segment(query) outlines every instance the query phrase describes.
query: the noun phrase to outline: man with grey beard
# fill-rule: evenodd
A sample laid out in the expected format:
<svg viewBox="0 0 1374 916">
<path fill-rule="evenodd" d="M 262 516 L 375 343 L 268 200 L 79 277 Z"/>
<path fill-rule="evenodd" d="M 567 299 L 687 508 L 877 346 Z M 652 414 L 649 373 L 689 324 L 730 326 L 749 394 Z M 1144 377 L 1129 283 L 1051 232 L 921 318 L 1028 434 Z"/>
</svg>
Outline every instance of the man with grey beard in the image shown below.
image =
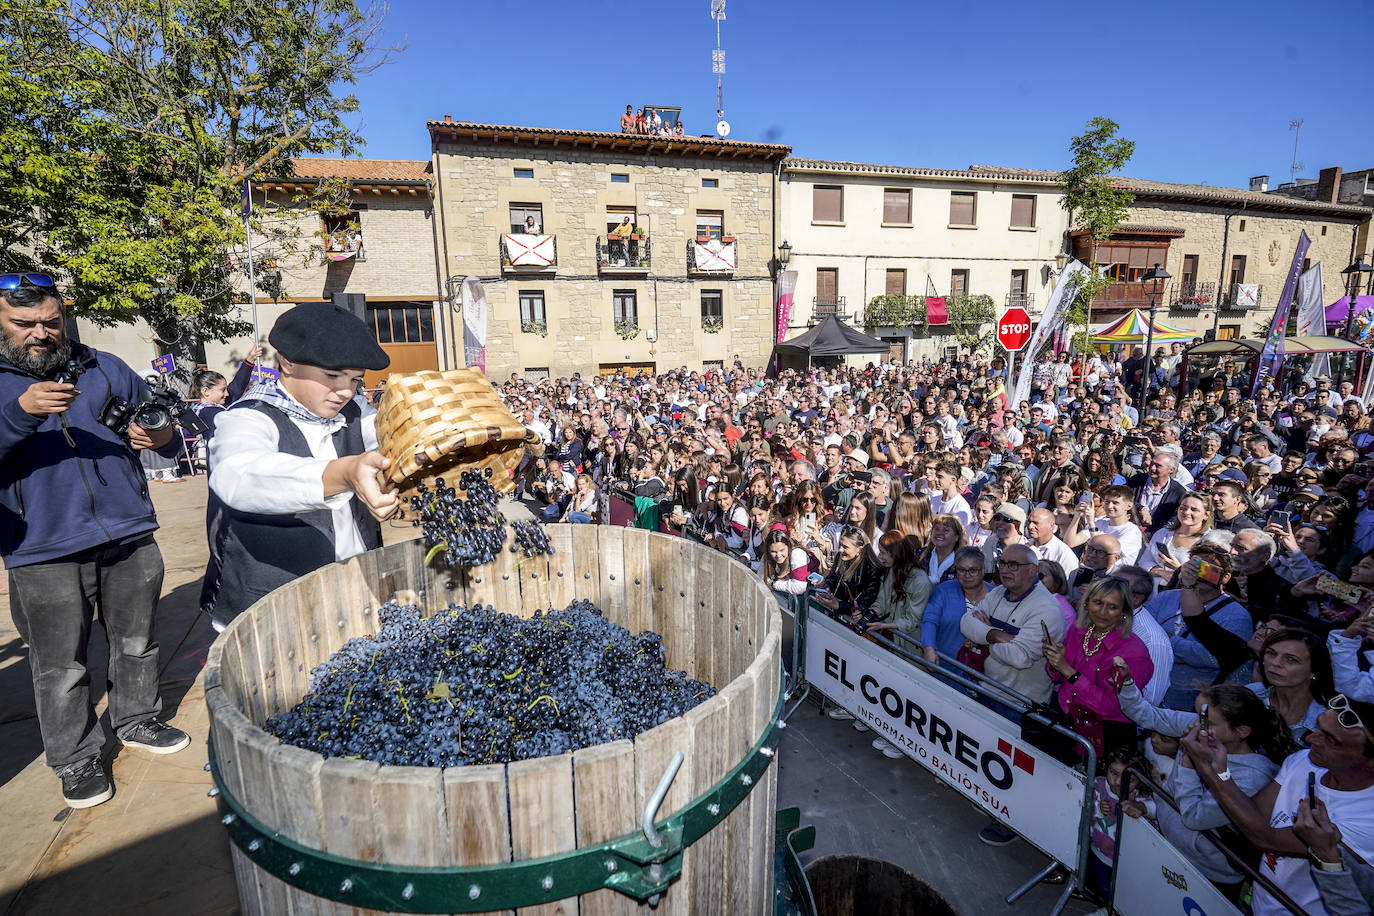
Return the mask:
<svg viewBox="0 0 1374 916">
<path fill-rule="evenodd" d="M 0 554 L 10 578 L 11 611 L 18 632 L 28 646 L 37 712 L 47 760 L 61 781 L 64 798 L 72 808 L 92 807 L 112 797 L 114 788 L 101 757 L 106 735 L 92 705 L 86 661 L 92 618 L 98 612 L 109 646 L 109 715 L 117 740 L 155 754 L 173 753 L 189 745 L 188 735 L 159 721 L 158 647 L 153 634 L 153 618 L 163 579 L 163 560 L 151 534 L 158 527 L 136 451 L 148 448 L 173 453 L 175 426 L 152 432 L 132 423 L 121 434 L 102 421 L 113 398 L 139 404 L 148 394 L 144 381 L 116 357 L 72 343 L 65 337 L 62 301 L 50 276 L 34 273 L 0 275 Z"/>
</svg>

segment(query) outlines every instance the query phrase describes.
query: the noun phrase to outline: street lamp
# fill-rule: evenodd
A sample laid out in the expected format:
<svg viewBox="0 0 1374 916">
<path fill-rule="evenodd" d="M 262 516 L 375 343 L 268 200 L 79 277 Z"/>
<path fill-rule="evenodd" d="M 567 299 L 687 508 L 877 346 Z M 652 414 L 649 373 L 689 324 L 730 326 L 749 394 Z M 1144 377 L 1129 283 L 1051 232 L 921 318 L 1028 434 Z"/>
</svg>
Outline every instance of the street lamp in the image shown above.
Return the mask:
<svg viewBox="0 0 1374 916">
<path fill-rule="evenodd" d="M 784 240 L 778 247 L 775 259 L 775 268 L 774 273 L 775 279 L 778 272 L 786 268 L 789 262 L 792 247 L 788 241 Z"/>
<path fill-rule="evenodd" d="M 1357 300 L 1360 288 L 1366 284 L 1369 274 L 1374 272 L 1374 267 L 1365 263 L 1363 253 L 1355 261 L 1341 272 L 1346 275 L 1349 289 L 1349 299 L 1347 319 L 1344 331 L 1345 339 L 1351 339 L 1352 327 L 1357 307 Z"/>
<path fill-rule="evenodd" d="M 1145 355 L 1145 360 L 1140 387 L 1140 395 L 1137 404 L 1138 417 L 1143 421 L 1145 414 L 1145 406 L 1152 369 L 1152 361 L 1153 333 L 1159 296 L 1164 282 L 1171 278 L 1171 274 L 1164 270 L 1158 262 L 1142 279 L 1148 286 L 1151 298 Z"/>
</svg>

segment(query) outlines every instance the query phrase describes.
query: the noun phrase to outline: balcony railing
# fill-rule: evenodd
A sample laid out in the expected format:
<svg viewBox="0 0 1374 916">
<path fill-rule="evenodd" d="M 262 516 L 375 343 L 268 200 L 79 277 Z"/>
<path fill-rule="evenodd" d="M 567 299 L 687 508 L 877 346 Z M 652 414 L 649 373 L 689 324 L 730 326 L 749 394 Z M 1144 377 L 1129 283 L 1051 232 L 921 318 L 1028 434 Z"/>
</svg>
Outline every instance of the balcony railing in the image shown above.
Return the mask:
<svg viewBox="0 0 1374 916">
<path fill-rule="evenodd" d="M 842 319 L 846 317 L 844 295 L 835 297 L 826 297 L 823 301 L 822 297 L 813 297 L 812 322 L 819 322 L 833 315 Z"/>
<path fill-rule="evenodd" d="M 553 271 L 557 266 L 556 237 L 552 234 L 502 234 L 499 241 L 503 272 L 524 272 Z"/>
<path fill-rule="evenodd" d="M 1236 283 L 1231 285 L 1221 303 L 1221 308 L 1231 310 L 1251 310 L 1261 306 L 1263 288 L 1261 284 Z"/>
<path fill-rule="evenodd" d="M 1025 309 L 1029 313 L 1032 311 L 1035 299 L 1034 293 L 1010 293 L 1006 298 L 1006 307 L 1014 307 L 1018 306 Z"/>
<path fill-rule="evenodd" d="M 617 275 L 646 273 L 650 267 L 650 242 L 648 236 L 628 236 L 609 235 L 596 237 L 596 257 L 599 273 Z"/>
<path fill-rule="evenodd" d="M 686 248 L 687 268 L 689 274 L 729 274 L 734 272 L 738 263 L 738 251 L 736 239 L 729 237 L 720 238 L 688 240 Z"/>
<path fill-rule="evenodd" d="M 1214 281 L 1190 281 L 1177 284 L 1170 298 L 1171 306 L 1182 310 L 1193 310 L 1209 307 L 1215 302 L 1215 295 L 1216 285 Z"/>
<path fill-rule="evenodd" d="M 1093 311 L 1124 311 L 1137 308 L 1148 311 L 1151 304 L 1152 292 L 1151 285 L 1143 282 L 1120 282 L 1109 284 L 1092 302 Z M 1160 302 L 1164 301 L 1161 297 Z"/>
</svg>

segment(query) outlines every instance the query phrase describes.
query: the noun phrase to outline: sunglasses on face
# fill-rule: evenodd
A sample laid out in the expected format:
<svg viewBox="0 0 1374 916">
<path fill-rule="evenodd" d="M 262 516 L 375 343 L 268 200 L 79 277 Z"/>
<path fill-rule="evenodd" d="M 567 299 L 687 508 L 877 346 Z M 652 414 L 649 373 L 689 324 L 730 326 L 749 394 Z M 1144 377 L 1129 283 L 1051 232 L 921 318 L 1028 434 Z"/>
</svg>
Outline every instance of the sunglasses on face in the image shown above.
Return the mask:
<svg viewBox="0 0 1374 916">
<path fill-rule="evenodd" d="M 1001 569 L 1014 569 L 1029 566 L 1036 566 L 1036 563 L 1014 561 L 1003 559 L 999 559 L 996 565 Z"/>
<path fill-rule="evenodd" d="M 1328 703 L 1329 708 L 1337 712 L 1337 721 L 1343 727 L 1349 729 L 1360 728 L 1370 742 L 1374 744 L 1374 736 L 1352 707 L 1347 697 L 1342 694 L 1336 694 Z"/>
<path fill-rule="evenodd" d="M 12 273 L 0 275 L 0 290 L 13 290 L 25 285 L 43 288 L 55 288 L 56 284 L 51 276 L 45 273 Z"/>
</svg>

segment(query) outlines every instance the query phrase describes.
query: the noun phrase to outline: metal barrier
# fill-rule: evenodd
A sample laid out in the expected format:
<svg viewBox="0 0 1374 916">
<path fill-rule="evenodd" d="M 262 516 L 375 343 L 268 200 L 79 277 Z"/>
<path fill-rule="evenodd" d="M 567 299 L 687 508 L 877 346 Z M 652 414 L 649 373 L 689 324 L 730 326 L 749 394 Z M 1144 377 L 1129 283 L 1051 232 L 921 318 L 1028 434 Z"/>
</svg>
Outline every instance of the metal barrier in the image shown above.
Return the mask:
<svg viewBox="0 0 1374 916">
<path fill-rule="evenodd" d="M 1046 717 L 1031 699 L 961 666 L 944 669 L 881 635 L 862 637 L 824 613 L 811 614 L 812 601 L 800 603 L 794 645 L 795 677 L 851 713 L 928 770 L 1049 856 L 1053 862 L 1004 898 L 1013 904 L 1061 865 L 1071 874 L 1050 915 L 1060 914 L 1074 890 L 1084 885 L 1090 842 L 1093 780 L 1049 755 L 1006 728 L 1011 719 L 970 699 L 977 698 L 997 703 L 1082 749 L 1087 773 L 1096 771 L 1096 757 L 1091 742 Z"/>
<path fill-rule="evenodd" d="M 1242 911 L 1155 828 L 1143 819 L 1130 818 L 1118 805 L 1117 826 L 1113 862 L 1112 907 L 1123 916 L 1150 916 L 1162 912 L 1198 913 L 1207 916 L 1242 916 Z M 1267 891 L 1294 916 L 1305 916 L 1305 911 L 1266 876 L 1261 874 L 1226 844 L 1214 828 L 1200 833 L 1220 851 L 1234 868 Z M 1157 801 L 1179 811 L 1179 806 L 1172 796 L 1150 777 L 1132 765 L 1123 776 L 1121 797 L 1129 798 L 1132 780 L 1144 784 Z M 1128 856 L 1123 856 L 1123 847 L 1133 850 Z M 1129 867 L 1123 871 L 1121 863 L 1126 862 Z"/>
</svg>

